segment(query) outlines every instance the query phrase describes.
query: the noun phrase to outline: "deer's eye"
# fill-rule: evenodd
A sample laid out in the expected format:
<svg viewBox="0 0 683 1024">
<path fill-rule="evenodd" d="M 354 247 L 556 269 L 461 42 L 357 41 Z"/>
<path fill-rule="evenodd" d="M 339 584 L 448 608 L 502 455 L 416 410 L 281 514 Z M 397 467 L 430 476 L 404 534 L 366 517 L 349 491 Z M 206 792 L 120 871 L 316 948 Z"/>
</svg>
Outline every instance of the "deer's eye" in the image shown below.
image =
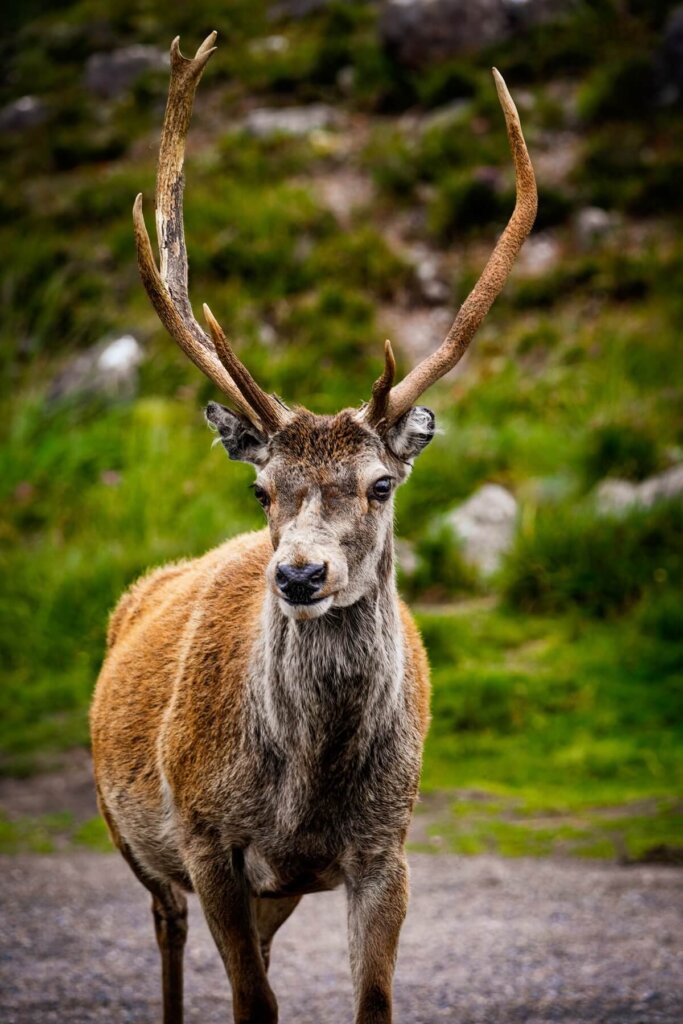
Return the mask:
<svg viewBox="0 0 683 1024">
<path fill-rule="evenodd" d="M 267 510 L 270 505 L 270 498 L 265 489 L 254 483 L 253 490 L 256 498 L 264 509 Z"/>
<path fill-rule="evenodd" d="M 376 481 L 371 487 L 368 493 L 369 498 L 382 502 L 386 501 L 391 494 L 392 488 L 392 477 L 382 477 Z"/>
</svg>

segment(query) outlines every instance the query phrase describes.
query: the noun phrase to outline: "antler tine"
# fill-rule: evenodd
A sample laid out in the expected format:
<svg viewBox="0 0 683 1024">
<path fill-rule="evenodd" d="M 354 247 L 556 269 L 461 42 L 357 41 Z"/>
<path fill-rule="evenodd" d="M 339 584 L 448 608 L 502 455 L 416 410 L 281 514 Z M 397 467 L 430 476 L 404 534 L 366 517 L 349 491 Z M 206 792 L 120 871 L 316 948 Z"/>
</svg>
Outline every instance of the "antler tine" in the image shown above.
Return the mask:
<svg viewBox="0 0 683 1024">
<path fill-rule="evenodd" d="M 237 407 L 248 418 L 253 419 L 255 415 L 220 362 L 207 344 L 208 339 L 202 340 L 198 332 L 204 333 L 196 322 L 188 323 L 180 314 L 157 268 L 142 209 L 142 193 L 136 198 L 133 210 L 134 228 L 139 272 L 144 286 L 159 318 L 170 334 L 189 358 Z"/>
<path fill-rule="evenodd" d="M 396 363 L 390 340 L 386 339 L 384 349 L 385 364 L 382 373 L 372 385 L 371 398 L 364 413 L 365 419 L 372 425 L 376 427 L 386 418 L 388 400 L 394 380 L 396 368 Z"/>
<path fill-rule="evenodd" d="M 516 204 L 510 220 L 498 241 L 478 281 L 462 305 L 445 339 L 439 348 L 414 368 L 387 396 L 386 422 L 390 425 L 408 411 L 422 393 L 457 364 L 505 283 L 523 243 L 533 226 L 537 209 L 537 191 L 534 173 L 525 142 L 517 110 L 501 75 L 494 67 L 493 74 L 499 99 L 505 118 L 509 143 L 515 168 L 516 180 Z"/>
<path fill-rule="evenodd" d="M 234 404 L 241 413 L 257 426 L 272 432 L 284 423 L 284 410 L 259 388 L 233 353 L 232 368 L 243 367 L 239 381 L 220 360 L 208 336 L 194 318 L 188 292 L 188 262 L 184 233 L 183 206 L 185 142 L 190 122 L 195 92 L 204 69 L 215 50 L 216 33 L 212 32 L 198 48 L 194 58 L 185 58 L 180 51 L 179 36 L 170 44 L 171 70 L 168 98 L 160 143 L 156 187 L 156 225 L 160 257 L 160 269 L 156 265 L 142 210 L 142 195 L 136 198 L 133 215 L 138 264 L 143 283 L 158 316 L 170 334 L 189 358 Z M 251 383 L 249 395 L 243 393 L 239 383 L 247 378 Z"/>
<path fill-rule="evenodd" d="M 283 408 L 274 398 L 262 391 L 245 366 L 239 361 L 221 327 L 213 315 L 208 305 L 204 302 L 203 309 L 205 318 L 210 330 L 217 354 L 221 362 L 252 408 L 256 410 L 266 430 L 271 433 L 277 432 L 283 425 Z"/>
</svg>

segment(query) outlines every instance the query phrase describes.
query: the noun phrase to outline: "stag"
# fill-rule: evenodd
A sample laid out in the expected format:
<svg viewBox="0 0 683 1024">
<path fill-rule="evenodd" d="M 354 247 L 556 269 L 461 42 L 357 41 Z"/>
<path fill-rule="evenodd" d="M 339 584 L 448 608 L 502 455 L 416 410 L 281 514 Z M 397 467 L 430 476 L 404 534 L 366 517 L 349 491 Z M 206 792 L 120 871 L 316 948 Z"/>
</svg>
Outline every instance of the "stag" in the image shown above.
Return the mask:
<svg viewBox="0 0 683 1024">
<path fill-rule="evenodd" d="M 152 912 L 161 956 L 164 1024 L 182 1024 L 183 952 L 187 929 L 186 892 L 196 892 L 229 977 L 237 1024 L 275 1024 L 278 1006 L 267 977 L 272 937 L 305 895 L 345 884 L 356 1024 L 388 1024 L 392 1019 L 392 979 L 399 934 L 407 907 L 408 881 L 404 844 L 418 785 L 429 714 L 429 669 L 418 630 L 396 590 L 393 549 L 393 496 L 434 434 L 434 415 L 416 399 L 458 362 L 500 290 L 534 221 L 537 200 L 534 176 L 517 113 L 501 75 L 493 72 L 515 166 L 517 199 L 510 221 L 441 346 L 395 385 L 395 358 L 387 341 L 384 369 L 365 404 L 328 417 L 288 406 L 261 388 L 237 356 L 206 304 L 207 334 L 194 318 L 188 294 L 188 266 L 183 223 L 184 149 L 196 87 L 216 46 L 213 32 L 188 60 L 173 41 L 169 94 L 161 138 L 156 185 L 156 223 L 161 265 L 156 264 L 138 196 L 133 209 L 138 266 L 151 303 L 173 340 L 228 399 L 233 409 L 210 401 L 205 415 L 230 457 L 255 466 L 254 494 L 267 516 L 268 528 L 234 538 L 203 556 L 157 569 L 131 587 L 111 615 L 106 655 L 90 713 L 98 803 L 116 846 L 152 898 Z"/>
</svg>

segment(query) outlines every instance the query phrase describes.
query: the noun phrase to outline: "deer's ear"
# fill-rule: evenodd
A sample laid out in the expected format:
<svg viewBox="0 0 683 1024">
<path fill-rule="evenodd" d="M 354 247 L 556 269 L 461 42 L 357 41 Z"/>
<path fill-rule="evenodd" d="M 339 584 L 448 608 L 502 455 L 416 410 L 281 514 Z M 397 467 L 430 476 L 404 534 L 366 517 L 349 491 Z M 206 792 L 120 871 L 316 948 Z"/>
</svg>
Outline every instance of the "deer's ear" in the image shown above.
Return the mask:
<svg viewBox="0 0 683 1024">
<path fill-rule="evenodd" d="M 431 441 L 435 433 L 435 418 L 433 412 L 425 407 L 413 407 L 387 432 L 386 439 L 387 446 L 396 457 L 404 462 L 410 463 Z"/>
<path fill-rule="evenodd" d="M 210 402 L 205 409 L 205 417 L 210 427 L 216 431 L 220 440 L 231 459 L 250 463 L 261 468 L 268 461 L 268 438 L 259 431 L 247 420 L 218 403 Z"/>
</svg>

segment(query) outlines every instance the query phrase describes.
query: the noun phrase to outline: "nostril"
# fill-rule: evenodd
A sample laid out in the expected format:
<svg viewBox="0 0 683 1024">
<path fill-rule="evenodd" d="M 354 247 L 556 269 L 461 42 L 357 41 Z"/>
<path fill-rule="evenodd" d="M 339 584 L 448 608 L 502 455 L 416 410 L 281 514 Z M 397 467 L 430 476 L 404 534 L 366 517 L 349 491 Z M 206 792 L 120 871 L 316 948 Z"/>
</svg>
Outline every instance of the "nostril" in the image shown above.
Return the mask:
<svg viewBox="0 0 683 1024">
<path fill-rule="evenodd" d="M 304 603 L 306 599 L 310 599 L 322 586 L 326 578 L 327 568 L 325 564 L 309 564 L 301 566 L 296 566 L 285 564 L 281 564 L 276 568 L 275 577 L 278 588 L 289 598 L 299 600 Z"/>
<path fill-rule="evenodd" d="M 326 577 L 326 565 L 314 565 L 307 567 L 310 571 L 308 576 L 308 580 L 313 583 L 323 583 Z"/>
<path fill-rule="evenodd" d="M 278 566 L 276 570 L 276 581 L 279 587 L 285 587 L 288 582 L 290 578 L 285 570 L 289 568 L 288 566 Z"/>
</svg>

